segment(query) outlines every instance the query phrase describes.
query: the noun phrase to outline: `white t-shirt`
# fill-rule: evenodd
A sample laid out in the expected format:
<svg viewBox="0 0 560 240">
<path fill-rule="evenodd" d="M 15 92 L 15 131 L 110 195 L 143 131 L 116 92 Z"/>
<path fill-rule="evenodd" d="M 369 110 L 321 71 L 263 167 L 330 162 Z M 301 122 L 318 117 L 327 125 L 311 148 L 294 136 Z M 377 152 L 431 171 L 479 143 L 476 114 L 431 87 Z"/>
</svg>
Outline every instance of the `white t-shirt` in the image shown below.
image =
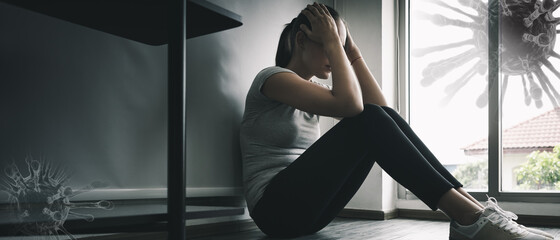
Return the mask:
<svg viewBox="0 0 560 240">
<path fill-rule="evenodd" d="M 271 99 L 262 94 L 261 89 L 267 79 L 276 73 L 285 72 L 295 73 L 291 70 L 279 67 L 268 67 L 258 73 L 247 94 L 245 109 L 240 130 L 240 140 L 243 164 L 243 176 L 245 188 L 245 195 L 250 213 L 263 194 L 263 193 L 271 179 L 279 172 L 288 166 L 320 137 L 319 116 L 299 110 L 291 106 Z M 315 82 L 320 85 L 329 88 L 327 85 Z"/>
</svg>

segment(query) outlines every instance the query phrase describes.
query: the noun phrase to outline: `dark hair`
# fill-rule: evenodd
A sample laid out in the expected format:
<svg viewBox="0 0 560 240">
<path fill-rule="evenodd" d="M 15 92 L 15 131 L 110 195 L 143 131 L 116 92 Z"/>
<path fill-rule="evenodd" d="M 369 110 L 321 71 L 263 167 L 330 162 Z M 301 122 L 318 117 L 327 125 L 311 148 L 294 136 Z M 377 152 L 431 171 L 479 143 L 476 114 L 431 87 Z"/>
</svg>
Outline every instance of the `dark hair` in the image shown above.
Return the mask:
<svg viewBox="0 0 560 240">
<path fill-rule="evenodd" d="M 295 18 L 288 24 L 285 27 L 281 34 L 278 46 L 275 60 L 276 62 L 276 66 L 282 67 L 286 67 L 290 60 L 292 56 L 293 52 L 293 47 L 295 44 L 295 40 L 297 32 L 300 31 L 300 25 L 304 24 L 311 30 L 312 28 L 310 22 L 307 17 L 303 14 L 299 12 L 299 15 Z M 340 16 L 338 12 L 332 8 L 328 6 L 326 6 L 329 12 L 335 21 L 339 20 Z"/>
</svg>

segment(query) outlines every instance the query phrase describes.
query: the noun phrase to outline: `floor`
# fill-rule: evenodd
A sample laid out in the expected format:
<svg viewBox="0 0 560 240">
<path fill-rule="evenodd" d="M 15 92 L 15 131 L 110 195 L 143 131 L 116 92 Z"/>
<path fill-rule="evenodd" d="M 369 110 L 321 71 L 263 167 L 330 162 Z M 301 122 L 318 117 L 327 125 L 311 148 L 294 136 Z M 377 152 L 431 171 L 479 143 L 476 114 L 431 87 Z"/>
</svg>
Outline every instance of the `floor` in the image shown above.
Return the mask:
<svg viewBox="0 0 560 240">
<path fill-rule="evenodd" d="M 441 240 L 448 239 L 449 229 L 449 223 L 441 221 L 413 220 L 411 219 L 393 219 L 384 221 L 370 220 L 361 220 L 342 218 L 337 218 L 329 225 L 324 229 L 316 234 L 292 239 L 293 240 L 336 240 L 340 239 L 349 240 L 365 240 L 369 239 L 398 240 Z M 257 229 L 255 230 L 220 236 L 197 238 L 195 240 L 272 240 Z M 539 228 L 555 236 L 560 240 L 560 229 L 552 228 Z"/>
<path fill-rule="evenodd" d="M 292 240 L 370 240 L 380 239 L 387 240 L 444 240 L 448 239 L 449 229 L 449 223 L 442 221 L 414 220 L 415 219 L 394 219 L 382 221 L 378 220 L 363 220 L 343 218 L 337 218 L 330 224 L 326 228 L 315 234 L 291 239 Z M 145 240 L 167 240 L 167 233 L 128 233 L 130 234 L 102 235 L 93 236 L 81 235 L 75 235 L 76 239 L 91 240 L 120 240 L 124 239 Z M 195 240 L 274 240 L 266 236 L 257 229 L 231 234 L 206 237 L 192 238 L 188 238 Z M 37 236 L 33 237 L 0 237 L 0 240 L 38 240 L 53 239 L 46 236 Z M 560 240 L 560 228 L 537 228 L 547 232 L 555 236 Z M 61 235 L 59 239 L 69 239 Z"/>
</svg>

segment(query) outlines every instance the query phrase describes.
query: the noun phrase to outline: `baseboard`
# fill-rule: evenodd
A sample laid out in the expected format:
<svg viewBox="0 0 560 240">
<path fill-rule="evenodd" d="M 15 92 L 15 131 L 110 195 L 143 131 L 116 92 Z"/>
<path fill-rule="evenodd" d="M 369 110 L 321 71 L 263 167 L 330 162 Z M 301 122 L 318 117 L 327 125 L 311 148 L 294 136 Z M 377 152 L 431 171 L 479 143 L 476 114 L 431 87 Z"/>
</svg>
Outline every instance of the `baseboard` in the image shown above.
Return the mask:
<svg viewBox="0 0 560 240">
<path fill-rule="evenodd" d="M 398 209 L 398 217 L 401 218 L 406 218 L 415 219 L 426 220 L 445 221 L 449 221 L 450 219 L 441 211 L 424 210 L 408 209 Z"/>
<path fill-rule="evenodd" d="M 244 191 L 244 187 L 213 187 L 209 188 L 205 187 L 187 187 L 186 190 L 186 196 L 189 197 L 202 197 L 225 196 L 243 196 Z"/>
<path fill-rule="evenodd" d="M 244 207 L 246 206 L 246 202 L 244 197 L 240 196 L 215 196 L 211 197 L 187 197 L 186 200 L 186 205 L 191 206 L 220 206 L 225 207 L 223 206 L 234 207 Z"/>
<path fill-rule="evenodd" d="M 398 217 L 398 211 L 396 210 L 385 212 L 386 211 L 373 210 L 351 209 L 346 208 L 341 211 L 338 215 L 338 217 L 351 218 L 365 219 L 374 220 L 386 220 Z"/>
</svg>

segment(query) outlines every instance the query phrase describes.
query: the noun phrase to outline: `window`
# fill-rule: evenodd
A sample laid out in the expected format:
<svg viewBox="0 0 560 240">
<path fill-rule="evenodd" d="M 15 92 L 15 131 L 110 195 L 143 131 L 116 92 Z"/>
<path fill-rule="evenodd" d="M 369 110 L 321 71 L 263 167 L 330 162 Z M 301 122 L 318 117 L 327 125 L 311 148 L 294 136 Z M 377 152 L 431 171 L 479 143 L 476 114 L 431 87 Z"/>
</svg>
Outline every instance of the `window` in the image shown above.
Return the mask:
<svg viewBox="0 0 560 240">
<path fill-rule="evenodd" d="M 560 44 L 555 44 L 556 37 L 560 32 L 557 28 L 560 21 L 560 1 L 535 1 L 471 0 L 415 0 L 408 1 L 409 19 L 409 80 L 409 118 L 411 126 L 440 160 L 471 192 L 488 193 L 493 196 L 523 198 L 529 201 L 557 201 L 560 188 L 560 71 Z"/>
</svg>

